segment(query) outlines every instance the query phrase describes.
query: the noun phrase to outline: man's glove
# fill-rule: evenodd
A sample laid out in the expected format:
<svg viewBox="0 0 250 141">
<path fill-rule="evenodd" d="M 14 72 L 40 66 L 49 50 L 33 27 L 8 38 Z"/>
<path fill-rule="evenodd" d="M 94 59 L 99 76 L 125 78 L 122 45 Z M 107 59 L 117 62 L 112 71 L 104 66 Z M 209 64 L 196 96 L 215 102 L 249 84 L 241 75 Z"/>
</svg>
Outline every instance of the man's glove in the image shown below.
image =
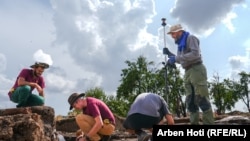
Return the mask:
<svg viewBox="0 0 250 141">
<path fill-rule="evenodd" d="M 176 56 L 169 56 L 168 63 L 172 65 L 176 62 L 175 57 Z"/>
</svg>

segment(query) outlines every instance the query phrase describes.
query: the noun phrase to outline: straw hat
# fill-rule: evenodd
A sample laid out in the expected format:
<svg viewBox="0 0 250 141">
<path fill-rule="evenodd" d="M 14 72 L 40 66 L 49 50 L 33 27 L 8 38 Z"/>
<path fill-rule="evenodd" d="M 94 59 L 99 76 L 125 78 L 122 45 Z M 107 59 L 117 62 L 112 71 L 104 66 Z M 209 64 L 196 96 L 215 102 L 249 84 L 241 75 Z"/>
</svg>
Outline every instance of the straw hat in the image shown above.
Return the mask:
<svg viewBox="0 0 250 141">
<path fill-rule="evenodd" d="M 30 66 L 31 68 L 42 67 L 45 69 L 49 68 L 49 65 L 47 63 L 39 62 L 34 62 L 36 63 Z"/>
<path fill-rule="evenodd" d="M 181 24 L 177 24 L 172 26 L 171 25 L 169 32 L 166 34 L 171 34 L 171 33 L 180 31 L 184 31 L 183 26 L 182 28 Z"/>
</svg>

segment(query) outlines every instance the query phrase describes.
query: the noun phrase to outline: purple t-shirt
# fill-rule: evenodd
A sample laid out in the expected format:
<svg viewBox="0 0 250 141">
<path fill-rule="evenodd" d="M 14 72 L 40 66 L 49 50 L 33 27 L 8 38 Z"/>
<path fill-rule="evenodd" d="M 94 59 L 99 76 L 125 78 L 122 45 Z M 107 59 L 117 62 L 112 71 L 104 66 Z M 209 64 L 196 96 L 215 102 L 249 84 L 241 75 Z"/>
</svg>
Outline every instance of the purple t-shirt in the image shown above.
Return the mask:
<svg viewBox="0 0 250 141">
<path fill-rule="evenodd" d="M 13 87 L 15 90 L 18 86 L 18 79 L 19 77 L 23 77 L 25 80 L 25 81 L 29 82 L 33 82 L 38 84 L 41 88 L 44 88 L 45 87 L 45 83 L 43 78 L 42 76 L 36 77 L 34 77 L 33 70 L 31 69 L 22 69 L 17 78 Z M 35 90 L 34 89 L 34 87 L 31 87 L 31 91 Z"/>
<path fill-rule="evenodd" d="M 110 119 L 108 120 L 114 124 L 115 124 L 115 119 L 113 114 L 107 105 L 102 101 L 98 99 L 91 97 L 86 97 L 87 103 L 87 107 L 83 110 L 83 114 L 84 113 L 91 116 L 95 118 L 96 117 L 100 115 L 104 121 L 104 119 Z"/>
</svg>

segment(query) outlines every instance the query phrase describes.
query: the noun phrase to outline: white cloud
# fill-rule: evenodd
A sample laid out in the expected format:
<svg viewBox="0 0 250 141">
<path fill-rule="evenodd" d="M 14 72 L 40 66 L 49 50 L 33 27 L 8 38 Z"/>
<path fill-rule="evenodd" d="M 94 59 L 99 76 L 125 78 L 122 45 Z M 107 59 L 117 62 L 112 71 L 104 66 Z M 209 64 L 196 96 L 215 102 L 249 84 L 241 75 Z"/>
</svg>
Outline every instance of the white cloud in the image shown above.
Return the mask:
<svg viewBox="0 0 250 141">
<path fill-rule="evenodd" d="M 238 72 L 239 73 L 242 71 L 246 71 L 247 73 L 250 69 L 250 54 L 249 56 L 250 52 L 250 39 L 249 39 L 243 44 L 246 48 L 246 52 L 245 56 L 241 56 L 239 55 L 228 57 L 230 58 L 228 60 L 230 65 L 232 69 L 231 75 L 233 79 L 234 78 L 238 76 Z"/>
<path fill-rule="evenodd" d="M 67 89 L 71 90 L 76 88 L 76 82 L 68 80 L 67 81 L 64 77 L 63 79 L 63 76 L 59 76 L 55 74 L 50 74 L 52 73 L 48 74 L 45 76 L 46 80 L 46 86 L 51 87 L 49 88 L 54 88 L 51 90 L 60 92 L 65 93 L 62 91 L 67 90 L 69 90 Z"/>
<path fill-rule="evenodd" d="M 250 39 L 247 39 L 243 44 L 243 45 L 246 49 L 246 56 L 249 60 L 250 58 Z"/>
<path fill-rule="evenodd" d="M 224 23 L 231 33 L 234 33 L 235 32 L 235 28 L 233 24 L 232 25 L 232 20 L 236 18 L 237 17 L 236 13 L 232 12 L 230 12 L 230 14 L 229 12 L 223 21 L 222 19 L 222 23 Z"/>
<path fill-rule="evenodd" d="M 151 56 L 151 58 L 155 58 L 153 54 L 156 54 L 157 48 L 153 47 L 155 43 L 151 43 L 154 37 L 145 31 L 147 25 L 151 20 L 155 13 L 154 10 L 154 0 L 124 1 L 100 1 L 98 0 L 94 2 L 84 1 L 71 2 L 67 1 L 54 3 L 55 7 L 54 21 L 56 29 L 56 36 L 55 45 L 67 43 L 67 52 L 73 60 L 73 63 L 79 66 L 84 71 L 93 73 L 101 81 L 100 85 L 105 88 L 106 91 L 114 91 L 119 84 L 120 76 L 120 71 L 121 71 L 125 61 L 129 58 L 135 58 L 142 53 L 146 56 Z M 145 51 L 138 50 L 138 46 L 140 48 L 144 47 Z"/>
<path fill-rule="evenodd" d="M 247 62 L 248 61 L 246 57 L 237 55 L 238 56 L 233 56 L 228 59 L 233 69 L 238 69 L 242 67 L 243 64 L 244 66 Z"/>
<path fill-rule="evenodd" d="M 0 53 L 0 72 L 6 69 L 6 66 L 7 62 L 6 58 L 4 54 Z"/>
<path fill-rule="evenodd" d="M 234 6 L 238 5 L 244 2 L 244 0 L 236 0 L 238 1 L 232 0 L 221 1 L 215 0 L 204 1 L 192 0 L 184 1 L 180 0 L 176 0 L 175 2 L 175 6 L 172 8 L 170 13 L 172 17 L 176 19 L 180 22 L 188 26 L 190 30 L 198 34 L 201 34 L 209 30 L 213 29 L 216 25 L 220 23 L 222 19 L 227 19 L 226 22 L 228 27 L 232 30 L 232 26 L 230 20 L 235 15 L 227 14 L 230 13 Z"/>
</svg>

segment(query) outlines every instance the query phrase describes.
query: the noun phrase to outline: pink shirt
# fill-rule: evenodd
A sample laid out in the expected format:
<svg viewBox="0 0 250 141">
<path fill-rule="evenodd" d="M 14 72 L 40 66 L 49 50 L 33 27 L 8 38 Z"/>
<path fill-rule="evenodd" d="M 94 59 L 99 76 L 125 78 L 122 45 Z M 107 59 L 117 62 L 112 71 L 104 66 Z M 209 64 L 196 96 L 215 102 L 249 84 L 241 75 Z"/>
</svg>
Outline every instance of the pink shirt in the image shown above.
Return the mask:
<svg viewBox="0 0 250 141">
<path fill-rule="evenodd" d="M 96 117 L 100 115 L 102 118 L 102 120 L 107 119 L 109 119 L 110 122 L 114 124 L 115 124 L 115 119 L 113 114 L 107 105 L 102 101 L 96 98 L 92 97 L 86 97 L 87 103 L 87 107 L 84 109 L 83 110 L 84 114 L 86 114 L 91 116 L 95 118 Z"/>
<path fill-rule="evenodd" d="M 33 82 L 38 84 L 41 88 L 44 88 L 45 87 L 45 83 L 43 78 L 42 76 L 36 77 L 34 77 L 33 70 L 31 69 L 22 69 L 22 70 L 19 74 L 17 78 L 13 87 L 15 90 L 18 86 L 18 79 L 19 77 L 23 77 L 25 80 L 25 81 L 29 82 Z M 33 91 L 34 87 L 31 87 L 31 91 Z"/>
</svg>

